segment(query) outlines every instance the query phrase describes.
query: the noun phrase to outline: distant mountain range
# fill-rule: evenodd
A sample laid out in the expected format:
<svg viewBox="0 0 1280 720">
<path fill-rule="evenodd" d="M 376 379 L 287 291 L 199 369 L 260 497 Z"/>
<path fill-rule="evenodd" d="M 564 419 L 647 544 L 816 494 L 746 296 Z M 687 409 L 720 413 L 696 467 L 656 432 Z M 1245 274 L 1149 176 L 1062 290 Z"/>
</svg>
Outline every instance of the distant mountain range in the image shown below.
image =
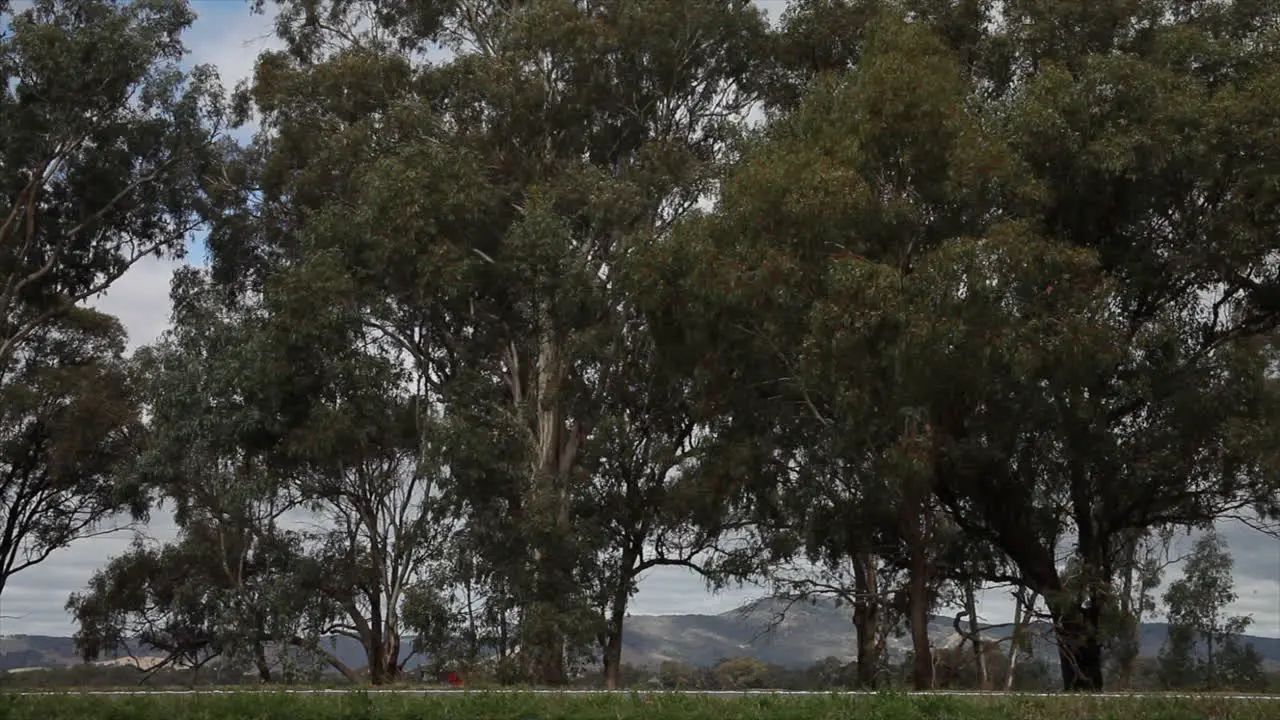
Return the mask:
<svg viewBox="0 0 1280 720">
<path fill-rule="evenodd" d="M 684 661 L 697 666 L 709 666 L 726 657 L 749 655 L 765 662 L 791 668 L 803 668 L 831 656 L 847 661 L 854 659 L 855 639 L 850 608 L 838 608 L 833 603 L 795 604 L 786 612 L 784 620 L 766 634 L 761 633 L 785 606 L 781 601 L 767 599 L 738 609 L 717 615 L 636 616 L 628 618 L 624 633 L 624 662 L 639 666 L 654 666 L 666 660 Z M 1167 638 L 1168 626 L 1164 623 L 1144 623 L 1140 630 L 1140 654 L 1144 657 L 1156 657 Z M 954 647 L 961 639 L 954 629 L 954 617 L 935 616 L 930 620 L 929 633 L 934 647 Z M 1040 624 L 1031 627 L 1035 655 L 1056 665 L 1056 649 L 1048 625 Z M 1280 667 L 1280 638 L 1243 636 L 1244 643 L 1252 643 L 1268 667 Z M 910 648 L 910 637 L 892 638 L 887 643 L 891 658 L 899 662 Z M 1012 633 L 1012 626 L 997 626 L 984 628 L 985 639 L 1004 639 Z"/>
<path fill-rule="evenodd" d="M 848 608 L 837 608 L 833 603 L 794 604 L 772 631 L 765 632 L 782 605 L 778 600 L 765 600 L 718 615 L 693 615 L 629 616 L 624 634 L 624 662 L 635 666 L 655 667 L 664 661 L 679 661 L 706 668 L 725 658 L 746 656 L 790 668 L 803 668 L 831 656 L 850 661 L 854 653 L 854 634 Z M 0 670 L 69 666 L 81 663 L 70 637 L 12 635 L 0 637 Z M 1161 622 L 1141 625 L 1141 656 L 1156 657 L 1167 636 L 1167 626 Z M 1280 639 L 1245 635 L 1244 642 L 1253 644 L 1269 668 L 1280 668 Z M 951 647 L 960 640 L 954 631 L 952 618 L 933 617 L 929 629 L 934 646 Z M 356 668 L 364 665 L 363 653 L 357 642 L 346 638 L 336 638 L 335 654 L 346 663 Z M 1052 662 L 1057 658 L 1045 627 L 1036 627 L 1035 654 Z M 892 658 L 900 659 L 910 647 L 909 638 L 890 638 L 889 651 Z M 1008 637 L 1011 627 L 988 627 L 986 635 L 991 639 Z"/>
</svg>

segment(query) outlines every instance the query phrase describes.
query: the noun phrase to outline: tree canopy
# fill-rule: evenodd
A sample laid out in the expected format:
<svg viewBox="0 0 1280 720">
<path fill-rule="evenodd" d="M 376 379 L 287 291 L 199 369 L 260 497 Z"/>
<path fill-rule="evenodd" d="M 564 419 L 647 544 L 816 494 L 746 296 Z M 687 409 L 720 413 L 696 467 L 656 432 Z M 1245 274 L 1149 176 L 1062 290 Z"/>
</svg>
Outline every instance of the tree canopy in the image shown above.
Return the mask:
<svg viewBox="0 0 1280 720">
<path fill-rule="evenodd" d="M 209 171 L 222 135 L 225 99 L 215 72 L 207 66 L 181 70 L 182 36 L 195 17 L 185 2 L 165 0 L 119 3 L 103 0 L 37 1 L 16 7 L 0 1 L 0 185 L 0 428 L 0 594 L 13 574 L 42 561 L 71 542 L 104 529 L 112 517 L 129 510 L 136 519 L 145 515 L 145 498 L 120 480 L 120 468 L 137 449 L 139 418 L 133 374 L 124 362 L 125 334 L 117 320 L 83 308 L 83 302 L 110 288 L 128 269 L 149 256 L 182 254 L 192 232 L 204 221 Z"/>
<path fill-rule="evenodd" d="M 137 640 L 191 663 L 222 657 L 248 661 L 265 681 L 289 652 L 309 653 L 354 678 L 321 640 L 343 634 L 360 642 L 373 683 L 400 680 L 413 652 L 439 667 L 486 668 L 504 681 L 559 685 L 598 661 L 610 688 L 620 684 L 625 623 L 640 578 L 659 565 L 691 568 L 713 587 L 758 580 L 792 602 L 830 595 L 851 606 L 859 686 L 884 678 L 887 634 L 910 633 L 913 685 L 943 685 L 966 652 L 986 687 L 999 660 L 1009 688 L 1033 619 L 1052 626 L 1065 689 L 1101 690 L 1112 667 L 1123 685 L 1133 673 L 1137 623 L 1155 609 L 1159 539 L 1236 515 L 1280 518 L 1280 399 L 1275 342 L 1280 321 L 1280 135 L 1280 4 L 1260 2 L 905 0 L 795 0 L 775 25 L 750 0 L 284 0 L 274 20 L 282 48 L 259 55 L 253 78 L 226 96 L 210 69 L 176 70 L 191 11 L 180 1 L 45 0 L 15 17 L 5 37 L 8 215 L 4 336 L 5 468 L 58 480 L 67 509 L 3 548 L 56 548 L 120 508 L 173 510 L 180 533 L 171 543 L 139 544 L 101 570 L 69 603 L 88 657 Z M 126 360 L 118 326 L 77 306 L 146 254 L 179 252 L 199 224 L 209 261 L 174 275 L 172 329 Z M 975 598 L 983 588 L 1007 588 L 1019 603 L 1007 659 L 982 636 Z M 941 607 L 957 607 L 962 648 L 937 648 L 928 622 Z M 717 671 L 726 686 L 757 686 L 767 668 L 736 658 Z M 1170 612 L 1204 633 L 1187 600 L 1171 589 Z M 254 120 L 251 139 L 223 140 L 224 122 Z M 104 61 L 87 74 L 65 70 L 91 51 Z"/>
</svg>

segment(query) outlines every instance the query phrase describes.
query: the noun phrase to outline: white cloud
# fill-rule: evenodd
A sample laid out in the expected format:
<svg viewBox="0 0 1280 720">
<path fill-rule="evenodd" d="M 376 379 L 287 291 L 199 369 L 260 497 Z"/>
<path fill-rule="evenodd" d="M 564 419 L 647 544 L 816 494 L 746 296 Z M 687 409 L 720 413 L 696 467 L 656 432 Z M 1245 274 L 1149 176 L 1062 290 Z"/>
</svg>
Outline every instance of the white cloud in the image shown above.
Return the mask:
<svg viewBox="0 0 1280 720">
<path fill-rule="evenodd" d="M 642 575 L 637 594 L 632 598 L 629 614 L 638 615 L 716 614 L 735 609 L 750 601 L 766 594 L 765 589 L 759 586 L 731 587 L 714 594 L 708 591 L 704 579 L 693 570 L 677 567 L 657 567 Z"/>
<path fill-rule="evenodd" d="M 72 593 L 83 588 L 96 570 L 102 567 L 114 556 L 126 550 L 133 537 L 129 532 L 120 533 L 80 541 L 54 553 L 43 563 L 23 571 L 11 578 L 0 600 L 0 610 L 5 619 L 0 619 L 0 634 L 21 634 L 67 636 L 74 631 L 69 616 L 63 608 Z M 162 526 L 150 531 L 165 531 Z"/>
<path fill-rule="evenodd" d="M 153 343 L 170 325 L 170 282 L 174 271 L 184 263 L 179 261 L 149 257 L 138 262 L 104 293 L 89 300 L 87 304 L 103 312 L 118 317 L 129 334 L 130 349 Z"/>
<path fill-rule="evenodd" d="M 273 32 L 273 20 L 277 12 L 274 2 L 269 2 L 263 14 L 252 14 L 247 0 L 195 0 L 192 4 L 198 13 L 198 17 L 186 39 L 192 64 L 210 64 L 216 67 L 226 87 L 233 88 L 239 81 L 251 79 L 255 68 L 257 58 L 263 50 L 280 49 L 283 45 Z"/>
</svg>

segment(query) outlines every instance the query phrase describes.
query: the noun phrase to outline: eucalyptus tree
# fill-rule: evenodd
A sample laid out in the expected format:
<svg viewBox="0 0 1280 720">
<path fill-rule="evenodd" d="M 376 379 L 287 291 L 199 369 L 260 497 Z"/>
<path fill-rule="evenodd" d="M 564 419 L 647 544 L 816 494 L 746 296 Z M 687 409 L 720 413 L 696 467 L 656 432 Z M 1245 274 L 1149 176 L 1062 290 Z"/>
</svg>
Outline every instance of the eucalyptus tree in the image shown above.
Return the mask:
<svg viewBox="0 0 1280 720">
<path fill-rule="evenodd" d="M 727 370 L 703 391 L 724 400 L 748 444 L 759 445 L 761 429 L 768 433 L 767 447 L 797 447 L 796 457 L 843 465 L 848 480 L 878 506 L 909 554 L 916 685 L 927 686 L 932 672 L 926 628 L 930 543 L 938 525 L 929 518 L 933 503 L 931 390 L 937 370 L 925 355 L 932 342 L 949 341 L 948 317 L 914 317 L 912 306 L 933 304 L 941 267 L 949 239 L 983 232 L 1000 218 L 997 201 L 1013 187 L 1017 166 L 976 118 L 953 110 L 967 96 L 967 85 L 946 50 L 922 28 L 888 17 L 872 35 L 867 70 L 822 81 L 798 111 L 772 124 L 729 179 L 716 214 L 688 226 L 684 240 L 667 248 L 666 265 L 689 273 L 686 282 L 672 282 L 671 293 L 693 301 L 688 336 L 716 338 L 709 350 Z M 830 486 L 819 472 L 797 489 L 804 498 L 819 498 Z M 765 482 L 750 491 L 777 506 L 777 477 L 756 475 Z M 848 534 L 851 528 L 830 521 L 818 532 Z"/>
<path fill-rule="evenodd" d="M 1227 607 L 1237 599 L 1232 575 L 1234 563 L 1224 538 L 1209 529 L 1197 539 L 1183 569 L 1184 575 L 1170 584 L 1163 597 L 1169 622 L 1169 633 L 1159 658 L 1158 674 L 1167 687 L 1202 687 L 1206 689 L 1253 689 L 1264 684 L 1260 656 L 1252 645 L 1242 645 L 1240 637 L 1253 621 L 1253 617 L 1228 615 Z"/>
<path fill-rule="evenodd" d="M 370 681 L 376 684 L 398 681 L 412 652 L 402 653 L 403 634 L 412 629 L 424 638 L 451 628 L 450 546 L 458 534 L 457 516 L 447 495 L 452 485 L 440 449 L 446 435 L 424 387 L 407 377 L 399 347 L 365 335 L 364 341 L 342 350 L 329 347 L 325 356 L 314 364 L 314 374 L 301 373 L 309 383 L 305 418 L 285 420 L 287 429 L 279 448 L 292 488 L 316 529 L 303 532 L 309 538 L 308 556 L 316 571 L 303 586 L 329 608 L 330 632 L 355 638 L 365 650 Z M 288 334 L 297 322 L 314 322 L 309 301 L 300 308 L 276 307 L 271 323 Z M 412 627 L 414 622 L 445 623 L 448 627 Z M 295 296 L 279 293 L 282 302 Z M 359 318 L 349 318 L 355 328 Z"/>
<path fill-rule="evenodd" d="M 167 663 L 201 664 L 215 658 L 252 660 L 262 680 L 272 678 L 272 658 L 280 646 L 295 645 L 314 650 L 327 628 L 319 625 L 313 597 L 293 580 L 305 574 L 304 536 L 288 528 L 285 516 L 301 499 L 275 460 L 279 434 L 267 398 L 286 389 L 259 361 L 271 353 L 263 327 L 264 315 L 243 307 L 227 307 L 205 288 L 198 271 L 187 269 L 174 276 L 175 324 L 155 345 L 142 348 L 133 361 L 148 419 L 137 435 L 133 454 L 119 469 L 116 479 L 172 513 L 179 535 L 171 543 L 138 543 L 96 572 L 84 590 L 70 597 L 67 606 L 77 624 L 76 644 L 88 659 L 143 643 L 143 649 L 165 653 Z"/>
<path fill-rule="evenodd" d="M 185 2 L 171 0 L 120 3 L 103 0 L 38 0 L 20 5 L 0 1 L 0 203 L 0 392 L 4 397 L 3 484 L 0 495 L 5 530 L 0 545 L 0 593 L 12 574 L 44 560 L 51 552 L 101 528 L 101 522 L 123 510 L 144 510 L 113 491 L 110 464 L 119 459 L 128 427 L 134 422 L 120 360 L 125 338 L 118 324 L 82 308 L 82 303 L 112 286 L 129 268 L 147 256 L 180 253 L 199 218 L 206 163 L 215 155 L 222 123 L 221 91 L 210 68 L 182 71 L 179 66 L 184 50 L 179 36 L 195 17 Z"/>
<path fill-rule="evenodd" d="M 199 270 L 187 269 L 176 275 L 174 326 L 158 344 L 139 352 L 140 374 L 148 379 L 149 430 L 132 465 L 131 481 L 173 507 L 180 538 L 159 550 L 140 546 L 103 569 L 70 605 L 81 626 L 79 639 L 87 654 L 114 649 L 129 628 L 142 628 L 149 644 L 177 655 L 199 653 L 253 658 L 264 678 L 269 675 L 268 649 L 274 657 L 290 646 L 319 656 L 355 681 L 359 676 L 322 645 L 335 635 L 350 636 L 364 648 L 369 680 L 376 684 L 397 680 L 407 659 L 400 646 L 406 629 L 431 633 L 439 628 L 413 627 L 403 608 L 412 603 L 417 622 L 437 619 L 421 609 L 433 593 L 448 597 L 441 560 L 454 529 L 440 490 L 441 466 L 429 452 L 437 435 L 416 406 L 420 396 L 403 382 L 403 371 L 373 343 L 306 357 L 296 354 L 300 326 L 304 348 L 320 333 L 333 333 L 349 326 L 352 318 L 339 307 L 322 316 L 283 302 L 294 295 L 277 293 L 255 298 L 227 293 Z M 201 572 L 184 572 L 179 565 L 199 559 Z"/>
<path fill-rule="evenodd" d="M 263 134 L 245 160 L 245 191 L 212 234 L 215 271 L 230 281 L 243 279 L 237 267 L 285 273 L 320 306 L 336 303 L 355 309 L 368 332 L 396 346 L 439 415 L 454 507 L 465 508 L 469 541 L 519 611 L 520 659 L 536 679 L 564 682 L 572 645 L 593 646 L 600 634 L 619 639 L 626 601 L 649 560 L 636 553 L 673 525 L 659 516 L 671 505 L 658 499 L 688 449 L 689 423 L 665 378 L 650 378 L 645 323 L 628 307 L 634 250 L 659 237 L 712 187 L 754 95 L 751 83 L 765 33 L 763 17 L 747 0 L 633 3 L 614 0 L 525 2 L 474 1 L 433 5 L 353 2 L 285 3 L 277 26 L 289 49 L 263 56 L 246 100 L 262 118 Z M 608 566 L 611 587 L 601 588 L 595 569 Z M 627 453 L 625 467 L 600 459 L 615 452 Z M 608 623 L 600 615 L 601 597 L 612 606 Z M 670 557 L 683 563 L 691 548 L 679 547 Z M 442 47 L 452 54 L 448 60 L 429 60 Z M 603 518 L 601 507 L 626 512 Z"/>
<path fill-rule="evenodd" d="M 1134 531 L 1207 522 L 1222 513 L 1253 505 L 1274 513 L 1280 496 L 1273 479 L 1277 400 L 1266 338 L 1280 318 L 1269 296 L 1278 279 L 1274 220 L 1263 197 L 1279 169 L 1280 146 L 1264 141 L 1275 71 L 1277 9 L 1273 4 L 1179 4 L 1131 1 L 1094 16 L 1071 4 L 1008 3 L 997 40 L 1006 52 L 1003 133 L 1031 171 L 1046 200 L 1034 217 L 1035 228 L 1054 243 L 1088 253 L 1099 281 L 1088 324 L 1073 333 L 1073 344 L 1091 356 L 1053 370 L 1037 403 L 1047 402 L 1039 448 L 1022 453 L 1042 478 L 1061 478 L 1024 502 L 1008 502 L 1027 482 L 1015 472 L 991 475 L 996 466 L 1012 467 L 1008 457 L 966 478 L 962 470 L 942 483 L 945 501 L 970 532 L 996 540 L 1048 604 L 1063 647 L 1063 682 L 1071 689 L 1101 687 L 1101 614 L 1110 604 L 1125 542 Z M 1063 507 L 1071 549 L 1087 579 L 1068 591 L 1058 570 L 1054 543 L 1037 525 L 1037 511 Z M 964 455 L 995 458 L 972 422 L 950 431 Z M 1048 299 L 1091 276 L 1079 272 L 1039 286 Z"/>
<path fill-rule="evenodd" d="M 309 665 L 332 665 L 354 682 L 361 677 L 314 638 L 308 638 L 300 621 L 310 601 L 289 583 L 300 557 L 300 537 L 287 531 L 267 532 L 246 522 L 238 526 L 222 518 L 206 517 L 184 523 L 175 542 L 139 541 L 95 572 L 84 588 L 69 597 L 66 607 L 77 627 L 73 639 L 79 653 L 87 662 L 123 653 L 137 657 L 159 654 L 162 660 L 148 668 L 148 674 L 174 667 L 198 668 L 214 661 L 233 666 L 248 663 L 263 683 L 287 679 L 301 668 L 287 666 L 291 648 L 302 651 L 295 660 L 319 660 Z"/>
<path fill-rule="evenodd" d="M 1070 690 L 1102 687 L 1102 612 L 1109 604 L 1125 539 L 1148 528 L 1199 524 L 1246 505 L 1274 513 L 1280 500 L 1274 480 L 1277 400 L 1269 338 L 1280 318 L 1271 299 L 1277 280 L 1274 204 L 1268 201 L 1280 156 L 1269 128 L 1276 53 L 1276 8 L 1268 4 L 1172 4 L 1134 0 L 1092 14 L 1080 3 L 1009 2 L 983 11 L 980 3 L 884 3 L 843 50 L 845 59 L 796 75 L 802 103 L 776 120 L 731 179 L 712 219 L 689 226 L 686 241 L 665 257 L 674 297 L 693 300 L 682 341 L 699 341 L 732 369 L 721 382 L 749 389 L 731 409 L 748 437 L 774 436 L 775 418 L 807 413 L 839 424 L 855 449 L 877 459 L 901 508 L 938 506 L 961 531 L 1006 555 L 1017 580 L 1044 598 L 1058 635 L 1064 684 Z M 1082 573 L 1068 584 L 1058 561 L 1064 545 Z M 801 4 L 813 12 L 855 3 Z"/>
</svg>

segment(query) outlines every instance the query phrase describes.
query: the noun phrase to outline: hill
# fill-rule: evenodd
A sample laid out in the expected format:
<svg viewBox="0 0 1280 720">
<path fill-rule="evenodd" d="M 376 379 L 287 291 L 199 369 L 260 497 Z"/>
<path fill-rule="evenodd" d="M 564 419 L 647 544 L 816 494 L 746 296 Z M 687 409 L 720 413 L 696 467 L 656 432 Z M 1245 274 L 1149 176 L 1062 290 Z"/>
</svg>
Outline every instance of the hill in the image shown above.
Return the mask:
<svg viewBox="0 0 1280 720">
<path fill-rule="evenodd" d="M 784 605 L 777 600 L 766 600 L 718 615 L 635 616 L 628 619 L 624 640 L 624 662 L 639 666 L 654 666 L 666 660 L 684 661 L 699 666 L 709 666 L 726 657 L 751 655 L 765 662 L 792 668 L 804 667 L 831 656 L 846 660 L 853 660 L 855 637 L 848 608 L 836 608 L 833 603 L 797 604 L 791 607 L 784 620 L 769 633 L 761 634 Z M 1169 634 L 1166 623 L 1143 623 L 1140 633 L 1140 654 L 1144 657 L 1156 657 Z M 931 619 L 929 634 L 936 647 L 953 647 L 960 639 L 953 629 L 953 617 L 936 616 Z M 1270 668 L 1280 667 L 1280 639 L 1245 635 L 1244 642 L 1253 644 Z M 1035 654 L 1041 658 L 1056 659 L 1056 650 L 1048 626 L 1043 624 L 1032 627 Z M 888 645 L 891 658 L 899 661 L 911 647 L 909 638 L 889 638 Z M 1013 631 L 1010 626 L 986 626 L 984 634 L 989 639 L 1006 639 Z"/>
<path fill-rule="evenodd" d="M 726 657 L 753 656 L 763 661 L 790 668 L 803 668 L 830 656 L 848 660 L 853 658 L 854 635 L 847 608 L 836 608 L 833 603 L 796 604 L 771 631 L 765 632 L 782 604 L 775 600 L 765 600 L 718 615 L 689 615 L 633 616 L 628 619 L 624 637 L 624 663 L 650 668 L 670 659 L 708 668 Z M 69 637 L 12 635 L 0 637 L 0 670 L 71 666 L 81 662 Z M 1149 623 L 1141 627 L 1141 656 L 1156 657 L 1168 633 L 1164 623 Z M 1280 639 L 1245 635 L 1245 642 L 1252 643 L 1271 669 L 1280 667 Z M 933 617 L 929 634 L 937 647 L 953 646 L 958 640 L 950 618 Z M 347 638 L 335 638 L 334 651 L 345 662 L 358 668 L 364 664 L 362 651 L 356 642 Z M 1057 657 L 1046 627 L 1036 629 L 1035 653 L 1045 659 Z M 890 656 L 899 661 L 909 648 L 909 638 L 890 638 L 889 643 Z M 987 630 L 988 637 L 1003 638 L 1011 633 L 1010 627 L 992 627 Z M 404 649 L 402 659 L 410 654 Z"/>
</svg>

